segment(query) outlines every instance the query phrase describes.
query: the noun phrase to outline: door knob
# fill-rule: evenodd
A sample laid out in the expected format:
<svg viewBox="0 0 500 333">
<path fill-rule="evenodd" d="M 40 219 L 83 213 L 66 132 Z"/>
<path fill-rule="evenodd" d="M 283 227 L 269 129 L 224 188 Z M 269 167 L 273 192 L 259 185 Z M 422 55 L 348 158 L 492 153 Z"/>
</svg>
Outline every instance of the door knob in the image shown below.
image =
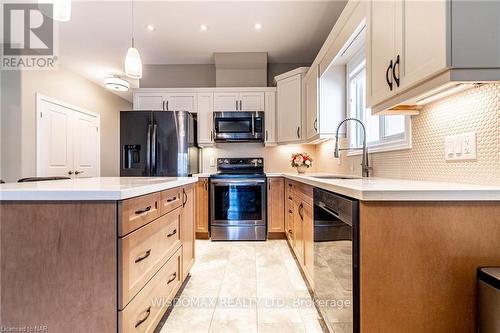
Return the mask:
<svg viewBox="0 0 500 333">
<path fill-rule="evenodd" d="M 84 173 L 84 171 L 80 171 L 77 170 L 74 172 L 75 174 L 76 175 L 83 173 Z"/>
<path fill-rule="evenodd" d="M 73 173 L 74 172 L 70 170 L 69 172 L 68 170 L 68 175 L 72 175 Z"/>
</svg>

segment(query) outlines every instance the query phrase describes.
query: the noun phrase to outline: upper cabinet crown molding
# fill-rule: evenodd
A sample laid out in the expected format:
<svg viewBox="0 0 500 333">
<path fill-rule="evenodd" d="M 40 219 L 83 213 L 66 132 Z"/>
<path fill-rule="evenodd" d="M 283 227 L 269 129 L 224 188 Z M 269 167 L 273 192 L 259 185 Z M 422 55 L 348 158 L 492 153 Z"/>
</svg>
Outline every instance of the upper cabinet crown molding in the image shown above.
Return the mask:
<svg viewBox="0 0 500 333">
<path fill-rule="evenodd" d="M 419 101 L 434 91 L 451 88 L 464 82 L 483 82 L 500 81 L 500 34 L 487 32 L 499 31 L 498 14 L 500 10 L 500 1 L 460 1 L 456 0 L 416 1 L 405 0 L 379 1 L 372 0 L 368 3 L 367 38 L 366 56 L 367 60 L 367 106 L 372 108 L 373 114 L 398 113 L 398 110 L 408 111 L 412 105 L 414 110 L 419 110 Z"/>
</svg>

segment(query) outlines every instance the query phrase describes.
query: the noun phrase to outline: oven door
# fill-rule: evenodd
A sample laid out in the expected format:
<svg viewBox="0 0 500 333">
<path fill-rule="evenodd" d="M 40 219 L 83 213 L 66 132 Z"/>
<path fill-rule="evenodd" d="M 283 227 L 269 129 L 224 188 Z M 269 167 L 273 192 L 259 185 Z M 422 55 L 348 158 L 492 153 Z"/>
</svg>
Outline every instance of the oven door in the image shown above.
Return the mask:
<svg viewBox="0 0 500 333">
<path fill-rule="evenodd" d="M 266 213 L 265 209 L 266 205 L 266 181 L 264 178 L 254 179 L 246 179 L 241 178 L 237 179 L 211 179 L 211 225 L 218 226 L 245 226 L 266 225 Z"/>
<path fill-rule="evenodd" d="M 242 141 L 263 141 L 263 119 L 259 112 L 214 112 L 214 119 L 215 141 L 221 142 Z"/>
</svg>

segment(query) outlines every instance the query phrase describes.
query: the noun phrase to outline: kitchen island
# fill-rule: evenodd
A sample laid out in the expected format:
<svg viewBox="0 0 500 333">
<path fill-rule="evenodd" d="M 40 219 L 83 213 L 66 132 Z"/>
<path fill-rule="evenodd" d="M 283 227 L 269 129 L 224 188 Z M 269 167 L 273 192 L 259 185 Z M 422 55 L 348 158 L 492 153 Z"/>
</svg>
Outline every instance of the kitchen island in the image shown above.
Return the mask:
<svg viewBox="0 0 500 333">
<path fill-rule="evenodd" d="M 3 328 L 46 327 L 48 332 L 150 332 L 155 328 L 168 306 L 168 302 L 176 294 L 194 262 L 194 218 L 195 202 L 194 185 L 198 178 L 135 178 L 103 177 L 1 185 L 0 228 L 1 268 L 0 321 Z"/>
</svg>

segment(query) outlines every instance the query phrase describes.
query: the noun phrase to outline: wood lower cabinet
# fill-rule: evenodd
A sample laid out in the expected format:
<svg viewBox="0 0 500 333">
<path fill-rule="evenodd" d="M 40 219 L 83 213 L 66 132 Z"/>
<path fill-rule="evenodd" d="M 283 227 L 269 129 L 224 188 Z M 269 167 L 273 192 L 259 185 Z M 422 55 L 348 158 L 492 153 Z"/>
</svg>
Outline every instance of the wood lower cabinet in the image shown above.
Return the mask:
<svg viewBox="0 0 500 333">
<path fill-rule="evenodd" d="M 284 179 L 281 177 L 270 177 L 267 181 L 268 185 L 267 198 L 267 214 L 268 234 L 268 238 L 285 238 L 285 220 L 284 215 L 285 210 L 284 208 L 285 204 L 284 197 L 285 193 L 284 188 Z"/>
<path fill-rule="evenodd" d="M 185 278 L 194 263 L 195 257 L 195 225 L 194 221 L 195 217 L 195 185 L 191 184 L 183 188 L 183 205 L 181 219 L 181 236 L 182 246 L 183 262 L 182 269 L 183 277 Z"/>
<path fill-rule="evenodd" d="M 291 247 L 310 286 L 313 287 L 314 259 L 314 246 L 313 242 L 314 232 L 313 226 L 314 222 L 313 217 L 313 187 L 292 181 L 286 179 L 285 184 L 285 192 L 287 209 L 285 226 L 287 230 L 286 235 Z"/>
<path fill-rule="evenodd" d="M 0 260 L 1 264 L 0 291 L 1 325 L 7 327 L 20 327 L 31 323 L 38 326 L 47 326 L 50 332 L 100 332 L 104 333 L 133 332 L 142 333 L 153 332 L 187 275 L 194 262 L 194 222 L 196 200 L 194 183 L 172 189 L 118 201 L 1 201 L 0 238 Z"/>
<path fill-rule="evenodd" d="M 196 221 L 195 225 L 196 237 L 198 239 L 208 239 L 209 231 L 209 178 L 199 178 L 199 179 L 196 185 Z"/>
</svg>

